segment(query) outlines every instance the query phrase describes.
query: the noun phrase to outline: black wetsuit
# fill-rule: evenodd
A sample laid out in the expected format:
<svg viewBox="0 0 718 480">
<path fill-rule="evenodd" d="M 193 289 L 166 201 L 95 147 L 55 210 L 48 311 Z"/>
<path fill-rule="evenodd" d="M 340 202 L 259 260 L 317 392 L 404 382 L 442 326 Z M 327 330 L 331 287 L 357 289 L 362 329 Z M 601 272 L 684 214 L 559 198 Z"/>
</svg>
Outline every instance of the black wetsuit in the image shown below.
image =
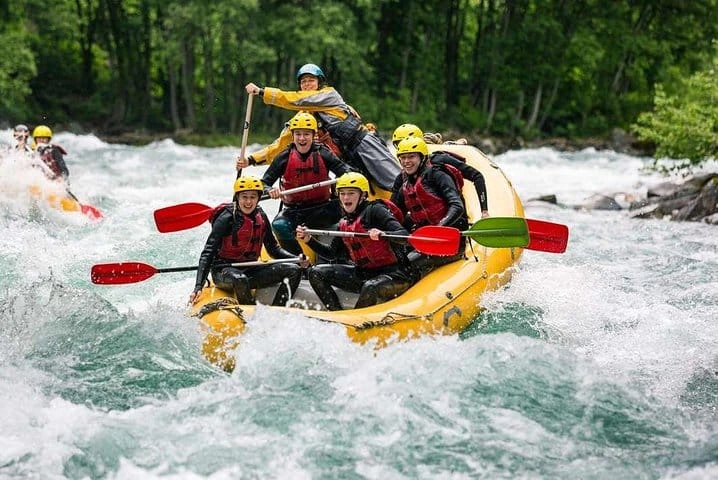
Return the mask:
<svg viewBox="0 0 718 480">
<path fill-rule="evenodd" d="M 223 258 L 218 255 L 224 238 L 232 235 L 233 230 L 240 229 L 244 216 L 240 211 L 233 213 L 233 206 L 229 205 L 218 213 L 212 224 L 212 230 L 201 253 L 196 278 L 195 291 L 199 291 L 205 283 L 210 272 L 215 283 L 218 287 L 234 291 L 238 302 L 242 304 L 251 304 L 255 302 L 251 294 L 252 289 L 268 287 L 275 285 L 280 285 L 271 305 L 284 306 L 291 296 L 291 292 L 296 291 L 301 279 L 301 268 L 295 263 L 281 263 L 243 268 L 226 266 L 241 260 L 235 260 Z M 280 247 L 272 233 L 266 213 L 259 206 L 257 210 L 263 217 L 264 224 L 267 225 L 262 241 L 267 253 L 274 258 L 294 258 L 293 254 Z M 289 285 L 285 284 L 284 279 L 288 280 Z"/>
<path fill-rule="evenodd" d="M 391 199 L 406 215 L 405 226 L 412 231 L 421 226 L 413 223 L 405 202 L 402 187 L 407 181 L 412 183 L 416 182 L 417 177 L 422 176 L 422 186 L 430 193 L 442 199 L 447 206 L 447 212 L 437 225 L 453 227 L 465 231 L 468 227 L 468 218 L 462 197 L 452 176 L 444 171 L 438 165 L 428 166 L 423 163 L 413 175 L 407 175 L 403 172 L 396 179 L 393 186 Z M 450 256 L 435 256 L 425 255 L 415 251 L 409 252 L 408 258 L 412 266 L 422 278 L 432 270 L 440 266 L 463 259 L 466 242 L 465 237 L 461 238 L 458 254 Z"/>
<path fill-rule="evenodd" d="M 328 310 L 339 310 L 343 308 L 333 286 L 355 293 L 360 293 L 354 308 L 361 308 L 381 303 L 404 293 L 417 280 L 406 262 L 405 241 L 392 239 L 391 247 L 398 260 L 395 264 L 377 268 L 364 268 L 351 264 L 340 264 L 336 263 L 316 265 L 310 269 L 308 275 L 311 286 Z M 345 219 L 350 222 L 355 221 L 358 215 L 362 216 L 361 224 L 367 231 L 373 228 L 377 228 L 388 234 L 405 236 L 409 234 L 383 204 L 363 201 L 354 213 L 345 215 Z M 349 257 L 349 252 L 342 238 L 336 236 L 328 246 L 312 237 L 308 244 L 316 253 L 333 262 Z"/>
<path fill-rule="evenodd" d="M 487 192 L 485 180 L 481 172 L 468 164 L 462 159 L 457 157 L 451 153 L 438 151 L 431 154 L 429 160 L 431 164 L 437 166 L 445 165 L 450 165 L 456 168 L 462 174 L 463 178 L 472 182 L 476 191 L 479 201 L 480 207 L 482 211 L 488 211 Z"/>
</svg>

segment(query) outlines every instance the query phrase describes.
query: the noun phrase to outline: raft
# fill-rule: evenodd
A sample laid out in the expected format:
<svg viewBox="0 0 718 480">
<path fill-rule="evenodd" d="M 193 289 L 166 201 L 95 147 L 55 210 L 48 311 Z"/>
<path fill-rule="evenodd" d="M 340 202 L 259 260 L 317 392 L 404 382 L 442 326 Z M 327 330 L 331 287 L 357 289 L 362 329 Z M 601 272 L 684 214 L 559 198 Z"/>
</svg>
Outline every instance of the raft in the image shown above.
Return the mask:
<svg viewBox="0 0 718 480">
<path fill-rule="evenodd" d="M 80 203 L 69 191 L 65 193 L 60 193 L 53 191 L 43 191 L 38 185 L 31 185 L 29 189 L 31 196 L 38 200 L 43 202 L 52 208 L 67 213 L 79 213 L 83 215 L 88 219 L 94 221 L 100 221 L 103 217 L 101 213 L 95 206 Z"/>
<path fill-rule="evenodd" d="M 351 340 L 360 344 L 373 343 L 378 349 L 393 341 L 401 341 L 424 335 L 453 335 L 466 329 L 481 312 L 481 299 L 484 292 L 496 289 L 509 281 L 514 267 L 520 260 L 523 248 L 489 248 L 467 240 L 465 259 L 437 268 L 399 297 L 374 306 L 358 309 L 349 308 L 342 311 L 326 311 L 314 295 L 314 303 L 306 309 L 297 307 L 299 293 L 314 292 L 304 279 L 291 307 L 265 307 L 282 311 L 293 311 L 309 318 L 335 324 L 344 329 Z M 235 367 L 234 353 L 246 328 L 254 313 L 255 305 L 239 305 L 231 292 L 222 290 L 210 284 L 202 290 L 198 300 L 191 309 L 191 315 L 198 317 L 204 334 L 202 349 L 204 357 L 213 364 L 229 372 Z M 472 145 L 429 145 L 430 151 L 445 151 L 457 154 L 482 173 L 486 181 L 489 210 L 492 217 L 524 217 L 523 206 L 509 179 L 495 163 Z M 470 224 L 482 218 L 479 203 L 473 183 L 467 180 L 462 187 Z M 344 296 L 350 306 L 356 297 L 349 294 Z M 378 191 L 379 196 L 388 197 L 388 192 Z M 258 292 L 257 298 L 261 302 L 263 292 Z"/>
</svg>

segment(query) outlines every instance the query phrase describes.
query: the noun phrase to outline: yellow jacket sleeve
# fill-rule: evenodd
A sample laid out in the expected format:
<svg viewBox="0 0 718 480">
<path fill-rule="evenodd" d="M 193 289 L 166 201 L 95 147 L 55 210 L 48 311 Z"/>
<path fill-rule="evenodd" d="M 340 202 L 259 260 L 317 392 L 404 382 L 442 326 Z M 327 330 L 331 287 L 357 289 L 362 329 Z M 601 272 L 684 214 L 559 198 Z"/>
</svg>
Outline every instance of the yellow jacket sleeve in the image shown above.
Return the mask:
<svg viewBox="0 0 718 480">
<path fill-rule="evenodd" d="M 332 87 L 325 87 L 316 91 L 283 91 L 279 89 L 271 87 L 265 87 L 263 98 L 265 104 L 293 111 L 323 112 L 337 117 L 343 120 L 347 117 L 347 106 L 340 94 Z"/>
<path fill-rule="evenodd" d="M 254 160 L 255 164 L 270 164 L 278 154 L 288 147 L 293 141 L 292 133 L 288 128 L 284 128 L 278 137 L 272 143 L 261 149 L 252 153 L 251 156 Z"/>
</svg>

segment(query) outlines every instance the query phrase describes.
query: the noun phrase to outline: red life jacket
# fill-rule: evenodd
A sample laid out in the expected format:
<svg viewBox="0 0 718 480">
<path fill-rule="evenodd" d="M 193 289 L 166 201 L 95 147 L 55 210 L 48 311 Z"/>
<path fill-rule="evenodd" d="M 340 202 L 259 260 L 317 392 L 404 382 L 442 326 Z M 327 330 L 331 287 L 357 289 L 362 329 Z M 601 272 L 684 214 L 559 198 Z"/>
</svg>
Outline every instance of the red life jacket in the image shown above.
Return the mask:
<svg viewBox="0 0 718 480">
<path fill-rule="evenodd" d="M 329 179 L 328 170 L 320 154 L 318 149 L 313 147 L 311 152 L 307 158 L 303 159 L 295 147 L 291 146 L 290 151 L 289 158 L 284 172 L 280 180 L 281 188 L 285 190 L 302 186 L 314 184 Z M 329 200 L 331 196 L 331 187 L 327 187 L 315 188 L 307 191 L 285 196 L 283 196 L 283 202 L 288 205 L 301 204 L 299 203 L 316 204 Z"/>
<path fill-rule="evenodd" d="M 238 210 L 236 213 L 235 222 L 239 222 L 240 226 L 234 225 L 231 234 L 223 238 L 221 246 L 218 254 L 220 258 L 236 261 L 254 261 L 258 259 L 260 255 L 264 237 L 267 226 L 259 209 L 255 209 L 254 215 L 247 215 Z M 221 211 L 229 207 L 233 207 L 231 203 L 227 204 L 221 204 L 214 209 L 210 217 L 210 223 L 213 223 Z"/>
<path fill-rule="evenodd" d="M 382 198 L 378 198 L 373 201 L 373 203 L 379 203 L 384 205 L 390 212 L 400 223 L 404 223 L 404 215 L 400 208 L 393 202 L 391 200 Z"/>
<path fill-rule="evenodd" d="M 449 174 L 455 182 L 460 195 L 463 187 L 463 177 L 458 169 L 450 165 L 441 164 L 441 166 L 435 167 L 428 162 L 423 172 L 418 176 L 416 181 L 412 184 L 406 179 L 402 185 L 402 189 L 405 205 L 413 221 L 417 226 L 432 225 L 437 225 L 446 214 L 448 210 L 448 206 L 443 198 L 428 191 L 424 186 L 424 182 L 430 173 L 432 168 L 437 168 Z"/>
<path fill-rule="evenodd" d="M 329 133 L 329 132 L 323 129 L 319 129 L 317 136 L 317 141 L 323 144 L 338 157 L 342 159 L 342 154 L 340 148 L 336 144 Z"/>
<path fill-rule="evenodd" d="M 50 179 L 55 179 L 62 176 L 62 170 L 55 158 L 54 151 L 56 148 L 61 154 L 66 155 L 67 153 L 63 148 L 57 145 L 47 144 L 42 144 L 37 147 L 41 159 L 52 173 L 53 175 Z"/>
<path fill-rule="evenodd" d="M 382 238 L 376 241 L 366 236 L 358 236 L 356 237 L 345 237 L 342 239 L 348 250 L 351 258 L 357 267 L 365 269 L 373 269 L 393 265 L 399 262 L 391 246 L 390 242 Z M 368 231 L 361 222 L 363 215 L 358 215 L 356 219 L 350 223 L 344 218 L 339 221 L 339 230 L 345 232 L 368 233 Z"/>
<path fill-rule="evenodd" d="M 209 223 L 213 226 L 214 222 L 223 209 L 227 207 L 231 207 L 234 205 L 230 202 L 226 203 L 224 203 L 220 204 L 213 208 L 213 209 L 208 219 Z"/>
</svg>

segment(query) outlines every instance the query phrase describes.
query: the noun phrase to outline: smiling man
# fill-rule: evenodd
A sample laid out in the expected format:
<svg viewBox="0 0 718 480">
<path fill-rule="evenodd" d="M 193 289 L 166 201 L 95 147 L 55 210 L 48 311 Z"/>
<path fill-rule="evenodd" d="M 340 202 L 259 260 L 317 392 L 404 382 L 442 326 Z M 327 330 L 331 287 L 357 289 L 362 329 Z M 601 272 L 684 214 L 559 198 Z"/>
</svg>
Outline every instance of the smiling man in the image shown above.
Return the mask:
<svg viewBox="0 0 718 480">
<path fill-rule="evenodd" d="M 296 225 L 304 224 L 311 228 L 331 228 L 338 222 L 341 216 L 338 200 L 332 196 L 331 186 L 319 187 L 304 192 L 281 196 L 281 191 L 303 186 L 315 184 L 329 179 L 329 171 L 338 176 L 351 171 L 350 167 L 342 161 L 325 146 L 314 142 L 317 131 L 317 123 L 314 116 L 305 112 L 299 112 L 289 121 L 289 129 L 292 134 L 292 143 L 276 157 L 265 173 L 262 179 L 266 191 L 271 198 L 276 199 L 283 198 L 283 208 L 272 222 L 272 227 L 281 246 L 294 254 L 300 254 L 302 250 L 295 238 Z M 278 179 L 280 183 L 279 187 L 272 187 Z"/>
<path fill-rule="evenodd" d="M 309 270 L 308 277 L 311 285 L 328 310 L 339 310 L 343 308 L 334 287 L 360 294 L 353 308 L 360 308 L 378 304 L 401 295 L 416 281 L 408 265 L 405 250 L 406 240 L 392 238 L 392 244 L 383 234 L 404 237 L 409 234 L 382 200 L 368 201 L 369 181 L 362 175 L 353 171 L 340 177 L 336 185 L 344 215 L 339 223 L 339 231 L 360 234 L 352 237 L 336 237 L 328 247 L 312 237 L 304 226 L 297 227 L 297 237 L 318 254 L 331 261 L 349 257 L 353 264 L 318 264 Z"/>
</svg>

